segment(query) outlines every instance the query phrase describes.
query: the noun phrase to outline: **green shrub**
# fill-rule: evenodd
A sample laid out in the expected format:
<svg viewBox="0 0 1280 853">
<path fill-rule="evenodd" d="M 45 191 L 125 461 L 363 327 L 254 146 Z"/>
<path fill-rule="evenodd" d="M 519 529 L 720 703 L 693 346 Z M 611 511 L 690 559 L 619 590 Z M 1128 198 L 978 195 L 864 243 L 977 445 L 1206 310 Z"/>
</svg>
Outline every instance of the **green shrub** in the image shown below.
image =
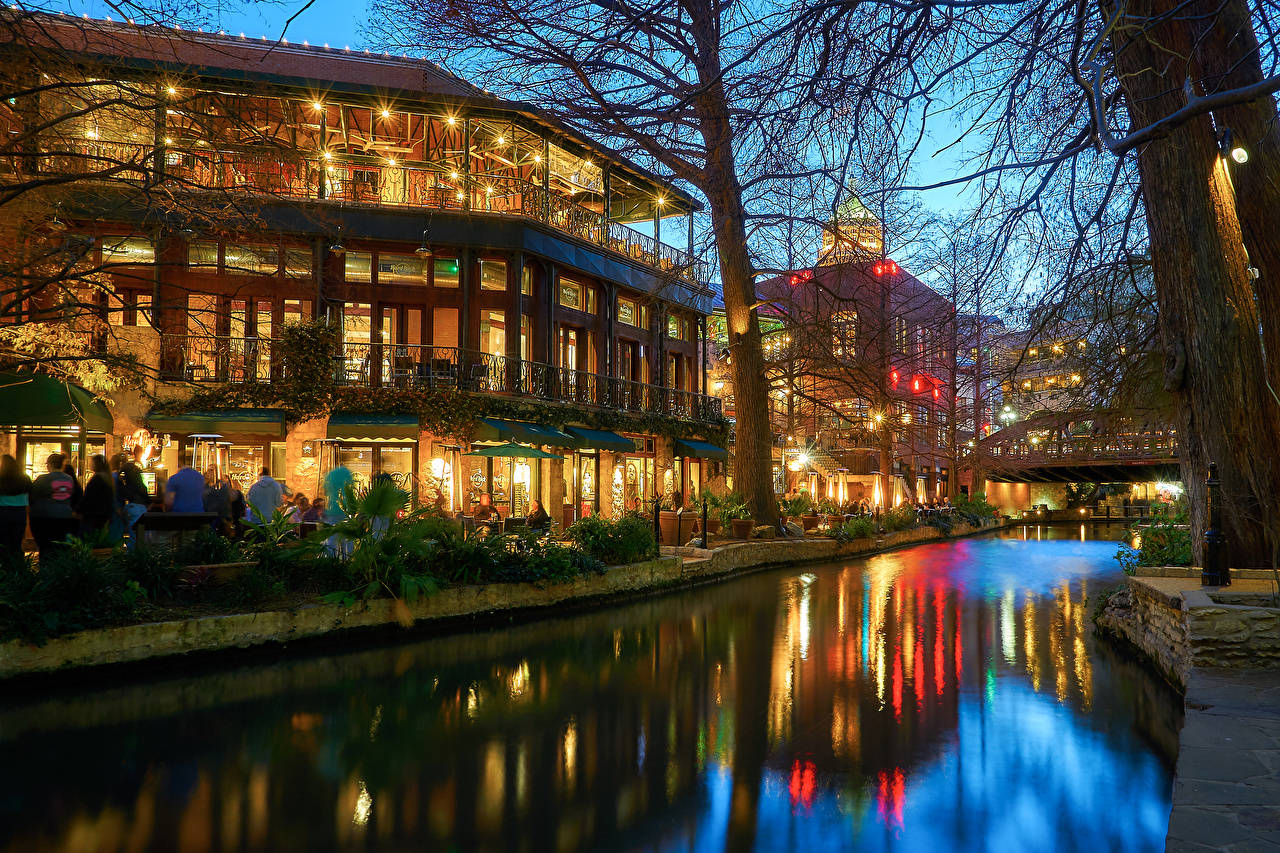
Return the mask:
<svg viewBox="0 0 1280 853">
<path fill-rule="evenodd" d="M 876 532 L 876 526 L 874 520 L 868 516 L 855 516 L 832 528 L 827 532 L 829 536 L 839 542 L 848 542 L 853 540 L 873 537 Z"/>
<path fill-rule="evenodd" d="M 171 562 L 179 566 L 203 565 L 244 561 L 246 557 L 245 549 L 242 545 L 205 527 L 200 529 L 192 536 L 188 538 L 170 552 Z"/>
<path fill-rule="evenodd" d="M 811 514 L 815 511 L 815 505 L 807 491 L 801 491 L 795 496 L 784 500 L 780 502 L 780 508 L 783 514 L 789 517 L 796 517 L 804 515 Z"/>
<path fill-rule="evenodd" d="M 609 520 L 597 515 L 582 518 L 567 529 L 566 535 L 574 544 L 589 556 L 608 565 L 617 565 L 634 562 L 656 556 L 658 551 L 652 527 L 647 521 L 635 516 L 624 516 L 615 520 Z"/>
<path fill-rule="evenodd" d="M 1155 507 L 1149 522 L 1134 525 L 1129 531 L 1137 538 L 1138 545 L 1135 550 L 1123 545 L 1116 557 L 1129 574 L 1136 566 L 1190 566 L 1192 559 L 1192 543 L 1189 525 L 1189 511 L 1184 501 L 1169 508 Z M 1132 551 L 1132 555 L 1124 555 L 1124 551 Z"/>
<path fill-rule="evenodd" d="M 985 492 L 977 492 L 971 495 L 960 494 L 956 496 L 953 503 L 954 513 L 973 526 L 979 526 L 986 520 L 994 518 L 998 515 L 998 509 L 987 502 Z"/>
<path fill-rule="evenodd" d="M 0 572 L 0 639 L 20 638 L 29 642 L 42 643 L 50 636 L 112 624 L 127 619 L 147 596 L 138 581 L 127 579 L 109 560 L 93 556 L 85 543 L 74 542 L 47 555 L 37 571 L 28 562 L 8 561 Z"/>
<path fill-rule="evenodd" d="M 917 525 L 916 509 L 910 504 L 904 503 L 885 512 L 881 521 L 884 530 L 890 532 L 911 529 Z"/>
</svg>

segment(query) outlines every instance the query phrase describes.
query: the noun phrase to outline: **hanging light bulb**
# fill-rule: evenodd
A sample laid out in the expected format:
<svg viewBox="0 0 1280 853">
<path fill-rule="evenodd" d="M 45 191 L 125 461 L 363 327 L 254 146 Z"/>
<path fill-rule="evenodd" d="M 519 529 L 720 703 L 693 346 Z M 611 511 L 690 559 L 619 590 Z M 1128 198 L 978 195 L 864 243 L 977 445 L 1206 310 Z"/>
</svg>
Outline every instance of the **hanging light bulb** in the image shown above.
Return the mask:
<svg viewBox="0 0 1280 853">
<path fill-rule="evenodd" d="M 432 256 L 432 250 L 429 244 L 429 229 L 424 229 L 422 237 L 421 245 L 415 250 L 415 254 L 420 258 L 428 261 Z"/>
</svg>

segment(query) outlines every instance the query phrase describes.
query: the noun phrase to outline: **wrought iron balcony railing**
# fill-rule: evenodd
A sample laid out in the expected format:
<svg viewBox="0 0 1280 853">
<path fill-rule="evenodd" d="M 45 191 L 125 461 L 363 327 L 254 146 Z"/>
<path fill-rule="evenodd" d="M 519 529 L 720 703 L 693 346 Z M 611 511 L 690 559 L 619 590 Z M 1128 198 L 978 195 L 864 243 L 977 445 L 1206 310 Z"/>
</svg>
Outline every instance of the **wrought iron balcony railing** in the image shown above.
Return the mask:
<svg viewBox="0 0 1280 853">
<path fill-rule="evenodd" d="M 165 150 L 163 184 L 171 189 L 212 190 L 304 201 L 330 201 L 356 205 L 497 213 L 529 218 L 641 263 L 706 292 L 710 278 L 710 266 L 686 252 L 667 245 L 591 209 L 528 181 L 500 176 L 466 176 L 409 165 L 390 166 L 371 158 L 339 156 L 328 160 L 291 156 L 289 152 L 221 151 L 206 147 L 183 151 L 176 147 Z M 111 174 L 112 180 L 155 184 L 155 149 L 146 145 L 98 140 L 83 140 L 51 146 L 56 149 L 38 157 L 38 169 L 44 173 Z"/>
<path fill-rule="evenodd" d="M 469 392 L 502 394 L 637 413 L 652 413 L 698 422 L 714 422 L 723 418 L 719 398 L 681 389 L 669 388 L 540 363 L 456 348 L 418 345 L 343 343 L 334 357 L 334 381 L 341 386 L 376 388 L 453 388 Z M 170 376 L 197 382 L 268 382 L 284 377 L 285 365 L 269 339 L 190 335 L 164 337 L 162 347 Z"/>
</svg>

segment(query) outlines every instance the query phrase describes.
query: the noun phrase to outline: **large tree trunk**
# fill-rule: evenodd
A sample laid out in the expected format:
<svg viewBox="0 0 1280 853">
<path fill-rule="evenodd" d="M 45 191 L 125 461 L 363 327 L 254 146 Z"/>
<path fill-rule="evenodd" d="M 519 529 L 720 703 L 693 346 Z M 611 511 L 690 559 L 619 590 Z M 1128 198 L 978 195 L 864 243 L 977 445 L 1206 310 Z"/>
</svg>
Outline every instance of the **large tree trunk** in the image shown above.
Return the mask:
<svg viewBox="0 0 1280 853">
<path fill-rule="evenodd" d="M 1203 481 L 1209 463 L 1217 461 L 1223 488 L 1225 526 L 1235 564 L 1268 558 L 1267 525 L 1273 522 L 1273 498 L 1280 486 L 1275 448 L 1280 445 L 1280 409 L 1266 392 L 1255 305 L 1230 181 L 1207 117 L 1200 117 L 1141 149 L 1138 160 L 1149 230 L 1162 343 L 1166 356 L 1166 384 L 1177 404 L 1183 475 L 1192 504 L 1193 537 L 1198 555 L 1204 523 Z M 1117 69 L 1134 123 L 1141 127 L 1183 106 L 1182 83 L 1185 66 L 1169 57 L 1193 55 L 1192 32 L 1184 17 L 1151 23 L 1146 32 L 1124 31 L 1131 40 L 1118 45 Z M 1134 20 L 1170 13 L 1172 0 L 1143 0 L 1128 10 Z"/>
<path fill-rule="evenodd" d="M 1250 155 L 1247 164 L 1228 163 L 1236 194 L 1236 206 L 1251 264 L 1261 272 L 1255 286 L 1266 359 L 1267 375 L 1274 393 L 1280 393 L 1280 130 L 1273 96 L 1268 94 L 1246 103 L 1215 111 L 1219 127 L 1231 129 L 1235 145 L 1243 147 Z M 1199 24 L 1196 58 L 1200 67 L 1205 94 L 1243 87 L 1264 80 L 1256 36 L 1253 30 L 1248 5 L 1241 0 L 1198 0 L 1196 14 L 1189 19 Z"/>
<path fill-rule="evenodd" d="M 765 373 L 756 305 L 754 269 L 747 242 L 745 210 L 735 162 L 733 131 L 719 60 L 718 13 L 714 4 L 706 4 L 693 14 L 691 29 L 700 48 L 698 73 L 706 88 L 697 100 L 701 132 L 707 152 L 703 190 L 708 198 L 719 260 L 737 418 L 734 466 L 735 484 L 759 524 L 775 524 L 780 513 L 772 483 L 772 434 L 768 405 L 768 384 Z"/>
</svg>

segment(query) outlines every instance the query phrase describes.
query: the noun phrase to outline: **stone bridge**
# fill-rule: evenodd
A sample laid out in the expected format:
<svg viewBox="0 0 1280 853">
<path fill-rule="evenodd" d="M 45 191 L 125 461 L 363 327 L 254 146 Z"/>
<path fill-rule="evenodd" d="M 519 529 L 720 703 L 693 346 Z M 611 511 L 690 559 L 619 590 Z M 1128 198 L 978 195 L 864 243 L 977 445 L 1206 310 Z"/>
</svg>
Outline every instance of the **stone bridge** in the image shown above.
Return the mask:
<svg viewBox="0 0 1280 853">
<path fill-rule="evenodd" d="M 1180 479 L 1177 455 L 1178 437 L 1173 427 L 1104 412 L 1044 412 L 1007 427 L 983 439 L 979 444 L 985 476 L 989 481 L 1012 483 L 1057 482 L 1122 482 L 1175 481 Z"/>
</svg>

